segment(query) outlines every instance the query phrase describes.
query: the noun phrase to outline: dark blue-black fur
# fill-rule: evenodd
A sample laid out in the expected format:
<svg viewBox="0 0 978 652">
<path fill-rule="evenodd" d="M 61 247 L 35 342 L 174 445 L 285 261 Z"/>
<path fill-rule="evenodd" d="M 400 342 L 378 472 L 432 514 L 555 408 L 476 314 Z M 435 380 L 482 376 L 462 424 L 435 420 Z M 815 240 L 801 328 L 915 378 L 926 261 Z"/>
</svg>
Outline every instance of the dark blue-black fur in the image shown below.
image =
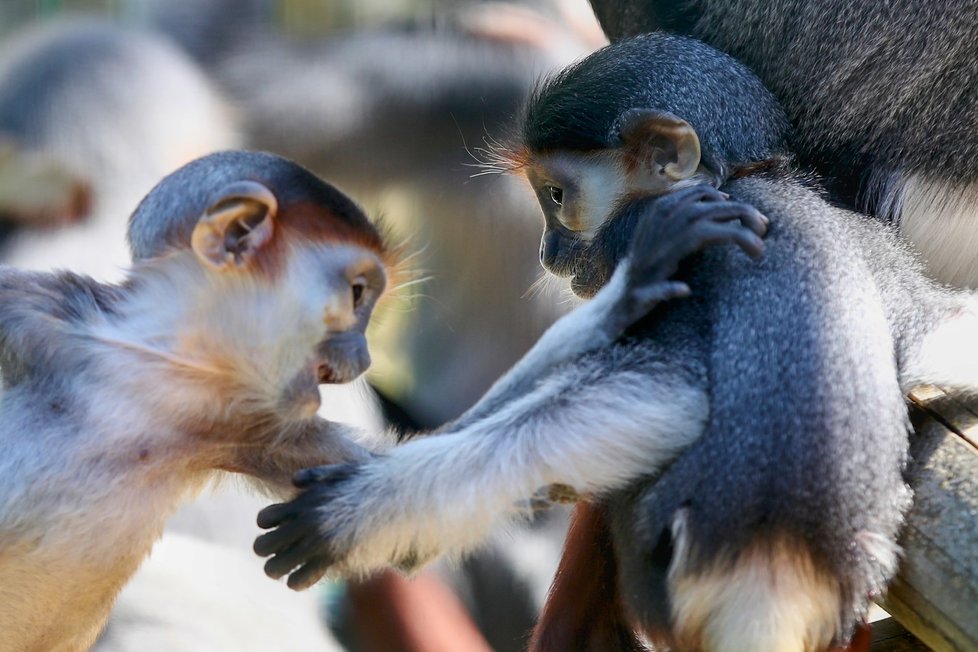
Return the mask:
<svg viewBox="0 0 978 652">
<path fill-rule="evenodd" d="M 909 0 L 689 0 L 589 0 L 611 41 L 659 29 L 699 39 L 743 62 L 753 70 L 785 108 L 796 132 L 793 148 L 802 162 L 812 165 L 829 180 L 833 191 L 846 202 L 861 201 L 872 209 L 879 183 L 893 173 L 917 174 L 954 183 L 974 183 L 978 178 L 978 68 L 974 66 L 978 29 L 978 4 L 961 0 L 933 1 Z"/>
<path fill-rule="evenodd" d="M 830 208 L 815 192 L 787 180 L 745 179 L 722 187 L 735 199 L 757 205 L 772 221 L 763 260 L 756 262 L 733 250 L 708 250 L 692 272 L 691 289 L 710 306 L 709 393 L 711 409 L 706 433 L 659 478 L 611 500 L 623 594 L 646 626 L 661 631 L 671 626 L 667 584 L 672 518 L 685 509 L 690 555 L 686 571 L 693 574 L 715 564 L 731 567 L 735 556 L 756 540 L 785 538 L 808 550 L 818 567 L 839 581 L 843 600 L 841 623 L 852 623 L 863 612 L 868 594 L 880 591 L 892 572 L 857 542 L 866 537 L 894 542 L 910 497 L 903 480 L 909 426 L 898 380 L 896 337 L 903 315 L 917 311 L 941 311 L 941 303 L 927 298 L 937 291 L 919 275 L 911 258 L 891 236 L 857 215 Z M 884 296 L 878 285 L 895 272 L 897 289 Z M 853 231 L 867 231 L 852 242 Z"/>
</svg>

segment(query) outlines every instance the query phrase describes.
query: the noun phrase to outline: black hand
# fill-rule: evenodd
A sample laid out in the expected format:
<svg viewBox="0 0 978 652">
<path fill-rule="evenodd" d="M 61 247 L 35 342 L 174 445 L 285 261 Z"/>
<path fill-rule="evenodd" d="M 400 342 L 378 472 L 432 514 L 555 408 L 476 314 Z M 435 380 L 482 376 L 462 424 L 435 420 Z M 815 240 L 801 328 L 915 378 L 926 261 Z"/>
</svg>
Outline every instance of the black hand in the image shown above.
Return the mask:
<svg viewBox="0 0 978 652">
<path fill-rule="evenodd" d="M 298 591 L 314 585 L 340 557 L 328 534 L 324 532 L 324 510 L 339 487 L 355 475 L 358 469 L 356 463 L 317 467 L 298 472 L 294 479 L 295 485 L 307 488 L 291 501 L 270 506 L 260 511 L 257 520 L 259 527 L 272 530 L 256 538 L 253 549 L 259 556 L 270 557 L 265 566 L 265 573 L 276 580 L 289 573 L 288 586 Z"/>
<path fill-rule="evenodd" d="M 756 258 L 763 253 L 763 237 L 768 225 L 768 219 L 750 205 L 729 200 L 727 195 L 708 185 L 703 184 L 684 189 L 650 202 L 647 213 L 639 221 L 632 235 L 629 254 L 625 262 L 628 273 L 628 287 L 622 315 L 629 325 L 646 314 L 660 301 L 689 295 L 689 288 L 683 283 L 669 280 L 685 257 L 714 245 L 733 244 L 739 246 L 749 255 Z"/>
</svg>

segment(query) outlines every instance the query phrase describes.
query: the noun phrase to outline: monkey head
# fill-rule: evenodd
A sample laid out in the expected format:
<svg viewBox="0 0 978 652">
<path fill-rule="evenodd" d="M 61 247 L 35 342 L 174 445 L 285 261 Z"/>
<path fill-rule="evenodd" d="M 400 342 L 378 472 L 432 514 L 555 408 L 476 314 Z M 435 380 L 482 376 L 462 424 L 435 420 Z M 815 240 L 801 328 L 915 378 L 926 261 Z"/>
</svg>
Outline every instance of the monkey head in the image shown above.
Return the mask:
<svg viewBox="0 0 978 652">
<path fill-rule="evenodd" d="M 552 274 L 570 278 L 573 291 L 581 297 L 591 297 L 609 279 L 618 261 L 627 251 L 631 232 L 641 215 L 630 209 L 637 201 L 703 182 L 719 187 L 737 167 L 771 159 L 787 151 L 788 123 L 781 107 L 753 74 L 733 59 L 691 39 L 656 32 L 611 44 L 541 83 L 525 106 L 517 146 L 496 153 L 505 169 L 523 174 L 534 190 L 544 214 L 545 227 L 540 250 L 541 263 Z"/>
<path fill-rule="evenodd" d="M 174 294 L 159 299 L 173 303 L 180 321 L 177 354 L 227 378 L 234 386 L 231 396 L 250 397 L 260 409 L 310 416 L 319 406 L 318 383 L 347 383 L 362 374 L 371 363 L 364 332 L 376 303 L 385 289 L 391 256 L 376 228 L 350 199 L 296 164 L 268 154 L 230 151 L 196 160 L 163 180 L 143 201 L 130 219 L 129 239 L 136 267 L 134 284 L 152 279 Z"/>
</svg>

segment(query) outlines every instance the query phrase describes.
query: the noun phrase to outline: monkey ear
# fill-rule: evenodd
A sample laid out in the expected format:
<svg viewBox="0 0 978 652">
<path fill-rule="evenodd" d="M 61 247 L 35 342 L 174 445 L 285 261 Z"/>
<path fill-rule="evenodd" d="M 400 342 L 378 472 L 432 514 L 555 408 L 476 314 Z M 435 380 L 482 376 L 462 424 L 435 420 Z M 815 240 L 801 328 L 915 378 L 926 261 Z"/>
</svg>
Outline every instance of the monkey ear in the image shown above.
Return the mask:
<svg viewBox="0 0 978 652">
<path fill-rule="evenodd" d="M 277 200 L 270 190 L 262 184 L 252 181 L 240 181 L 227 186 L 221 191 L 220 198 L 212 204 L 200 218 L 194 228 L 191 239 L 192 249 L 202 261 L 214 268 L 224 269 L 229 266 L 244 267 L 272 237 L 277 209 Z"/>
<path fill-rule="evenodd" d="M 623 113 L 619 123 L 619 136 L 624 150 L 670 182 L 676 182 L 690 177 L 697 171 L 701 158 L 700 143 L 696 132 L 689 123 L 670 113 L 646 109 L 632 109 Z"/>
</svg>

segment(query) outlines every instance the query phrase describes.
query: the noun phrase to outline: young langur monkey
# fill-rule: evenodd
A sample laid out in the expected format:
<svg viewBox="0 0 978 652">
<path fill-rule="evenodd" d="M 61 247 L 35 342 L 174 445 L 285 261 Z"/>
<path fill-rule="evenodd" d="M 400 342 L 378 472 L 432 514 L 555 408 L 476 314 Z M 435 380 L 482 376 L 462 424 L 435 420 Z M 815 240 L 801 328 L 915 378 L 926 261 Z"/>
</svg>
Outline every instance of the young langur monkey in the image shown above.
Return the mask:
<svg viewBox="0 0 978 652">
<path fill-rule="evenodd" d="M 653 640 L 677 650 L 819 650 L 845 642 L 864 613 L 870 594 L 881 592 L 897 567 L 895 535 L 909 497 L 900 475 L 906 454 L 907 421 L 896 379 L 904 391 L 923 380 L 941 378 L 958 387 L 974 390 L 978 369 L 967 340 L 975 326 L 975 302 L 968 294 L 942 290 L 921 277 L 918 263 L 889 230 L 861 216 L 832 209 L 790 165 L 782 109 L 743 67 L 698 42 L 656 35 L 618 42 L 544 84 L 525 112 L 523 164 L 548 219 L 541 261 L 553 273 L 605 277 L 606 261 L 628 237 L 625 205 L 657 182 L 675 189 L 694 180 L 720 185 L 735 198 L 755 204 L 773 220 L 765 260 L 754 271 L 727 264 L 693 272 L 712 285 L 710 412 L 707 433 L 661 477 L 605 499 L 615 517 L 610 530 L 602 507 L 579 506 L 558 575 L 529 649 L 536 651 L 573 649 L 642 650 L 631 631 L 634 624 Z M 867 339 L 853 335 L 846 329 L 861 328 Z"/>
<path fill-rule="evenodd" d="M 846 641 L 866 610 L 868 595 L 881 591 L 897 569 L 896 536 L 911 496 L 903 478 L 909 425 L 902 392 L 924 381 L 971 389 L 978 380 L 978 358 L 959 342 L 978 326 L 978 307 L 970 295 L 937 286 L 922 275 L 915 257 L 885 224 L 829 205 L 818 189 L 792 171 L 787 153 L 788 122 L 776 101 L 744 66 L 696 41 L 656 33 L 606 47 L 542 85 L 525 114 L 522 148 L 502 155 L 500 166 L 526 173 L 539 197 L 547 221 L 540 256 L 548 270 L 569 278 L 577 294 L 597 297 L 574 314 L 589 310 L 616 281 L 616 262 L 651 247 L 669 251 L 685 238 L 678 228 L 670 241 L 647 236 L 720 186 L 735 201 L 712 204 L 750 224 L 745 202 L 756 206 L 771 222 L 759 263 L 732 247 L 710 247 L 680 271 L 692 297 L 667 303 L 615 340 L 596 339 L 594 349 L 555 357 L 549 368 L 531 354 L 516 367 L 536 371 L 517 384 L 503 379 L 479 406 L 440 436 L 414 441 L 368 461 L 304 471 L 296 479 L 307 491 L 259 514 L 259 525 L 277 528 L 255 542 L 271 576 L 291 574 L 290 585 L 305 586 L 328 569 L 360 573 L 388 562 L 412 567 L 433 555 L 470 545 L 540 487 L 557 482 L 603 498 L 611 516 L 610 536 L 620 568 L 610 585 L 621 587 L 597 619 L 611 639 L 592 645 L 586 625 L 546 649 L 613 649 L 633 645 L 632 626 L 673 650 L 715 652 L 819 652 Z"/>
<path fill-rule="evenodd" d="M 4 383 L 0 401 L 0 650 L 85 650 L 92 644 L 108 616 L 115 596 L 149 552 L 169 515 L 220 470 L 252 475 L 273 490 L 288 495 L 292 473 L 311 464 L 364 458 L 366 452 L 347 436 L 347 428 L 318 418 L 319 383 L 343 383 L 358 377 L 370 362 L 363 331 L 384 288 L 393 257 L 376 229 L 347 197 L 296 164 L 268 154 L 228 152 L 197 159 L 164 179 L 145 198 L 130 219 L 129 240 L 135 264 L 123 284 L 109 286 L 69 272 L 36 273 L 0 266 L 0 367 Z"/>
</svg>

